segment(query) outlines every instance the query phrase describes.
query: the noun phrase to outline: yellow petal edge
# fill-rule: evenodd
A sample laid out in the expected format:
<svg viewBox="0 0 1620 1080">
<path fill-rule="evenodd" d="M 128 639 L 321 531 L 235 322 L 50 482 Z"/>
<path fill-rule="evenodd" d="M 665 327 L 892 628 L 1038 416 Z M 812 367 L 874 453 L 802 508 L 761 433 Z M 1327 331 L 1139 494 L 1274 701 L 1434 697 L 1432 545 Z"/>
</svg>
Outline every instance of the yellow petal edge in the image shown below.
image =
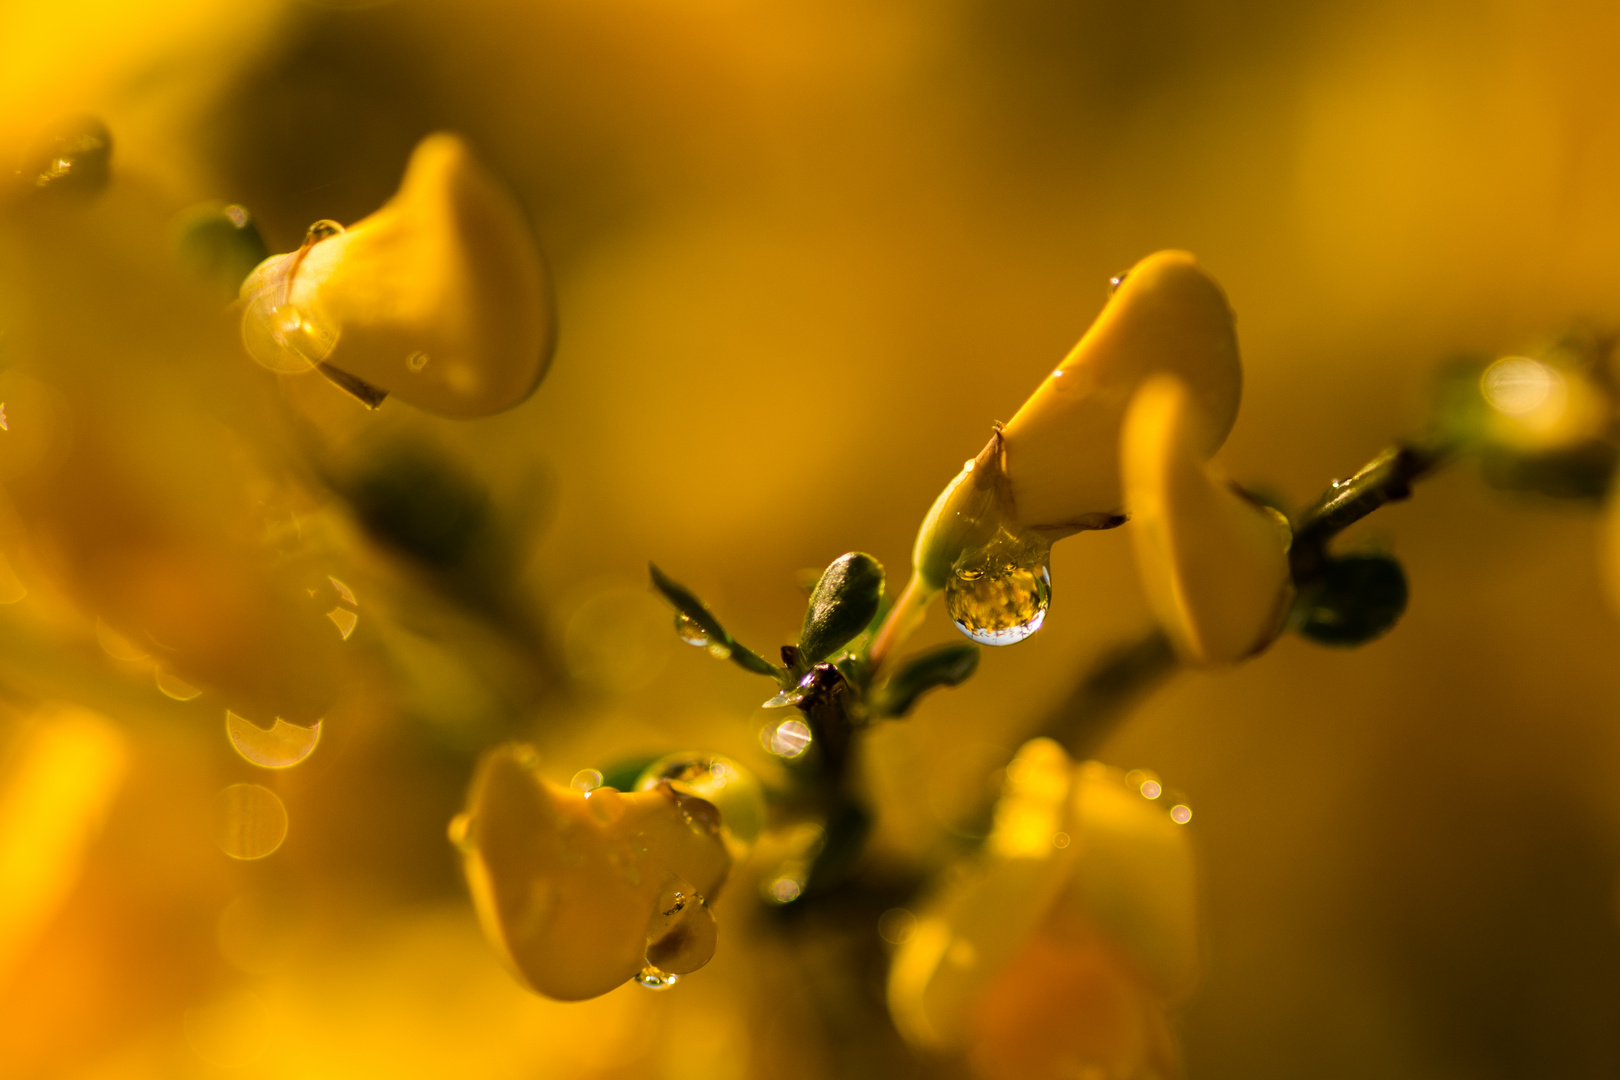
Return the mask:
<svg viewBox="0 0 1620 1080">
<path fill-rule="evenodd" d="M 1151 607 L 1185 661 L 1201 665 L 1231 664 L 1265 647 L 1277 635 L 1292 595 L 1288 556 L 1291 536 L 1283 515 L 1251 500 L 1212 472 L 1205 461 L 1210 443 L 1206 418 L 1185 384 L 1175 377 L 1160 374 L 1143 385 L 1131 403 L 1122 438 L 1123 475 L 1136 559 Z"/>
<path fill-rule="evenodd" d="M 1127 405 L 1143 380 L 1160 371 L 1180 376 L 1206 421 L 1203 429 L 1204 453 L 1211 453 L 1221 444 L 1236 418 L 1242 380 L 1233 316 L 1222 291 L 1187 252 L 1171 250 L 1147 256 L 1128 271 L 1096 320 L 1069 354 L 1004 427 L 1005 463 L 1019 526 L 1059 531 L 1091 515 L 1119 512 L 1124 502 L 1119 481 L 1119 432 Z"/>
<path fill-rule="evenodd" d="M 713 956 L 716 929 L 707 904 L 723 883 L 731 865 L 713 805 L 664 785 L 631 794 L 604 787 L 587 793 L 553 784 L 538 776 L 539 757 L 532 748 L 511 743 L 486 753 L 475 775 L 466 812 L 451 828 L 464 856 L 464 868 L 484 932 L 520 980 L 535 991 L 557 1000 L 583 1000 L 611 991 L 650 965 L 679 976 L 701 967 Z"/>
</svg>

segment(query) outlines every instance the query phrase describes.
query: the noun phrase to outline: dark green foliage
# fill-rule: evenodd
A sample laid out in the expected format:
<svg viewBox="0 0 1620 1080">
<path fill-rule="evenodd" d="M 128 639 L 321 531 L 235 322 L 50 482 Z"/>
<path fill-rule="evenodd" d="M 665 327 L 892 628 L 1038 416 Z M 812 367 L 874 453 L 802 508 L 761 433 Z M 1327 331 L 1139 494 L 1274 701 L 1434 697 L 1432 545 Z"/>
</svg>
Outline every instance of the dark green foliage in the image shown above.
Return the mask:
<svg viewBox="0 0 1620 1080">
<path fill-rule="evenodd" d="M 1369 553 L 1330 559 L 1318 577 L 1303 585 L 1294 610 L 1294 626 L 1300 634 L 1319 643 L 1346 647 L 1364 644 L 1381 636 L 1392 628 L 1405 610 L 1408 598 L 1407 582 L 1399 562 L 1387 555 Z"/>
</svg>

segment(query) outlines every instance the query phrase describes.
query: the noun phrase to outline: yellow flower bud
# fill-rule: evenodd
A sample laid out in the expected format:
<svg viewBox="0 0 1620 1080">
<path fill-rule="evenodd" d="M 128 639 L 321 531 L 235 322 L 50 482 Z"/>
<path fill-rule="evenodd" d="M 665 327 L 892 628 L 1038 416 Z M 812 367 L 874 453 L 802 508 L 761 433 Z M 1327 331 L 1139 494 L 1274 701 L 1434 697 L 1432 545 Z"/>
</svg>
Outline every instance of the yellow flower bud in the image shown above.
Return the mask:
<svg viewBox="0 0 1620 1080">
<path fill-rule="evenodd" d="M 901 1033 L 916 1046 L 963 1053 L 987 1078 L 1077 1076 L 1076 1068 L 1102 1069 L 1100 1075 L 1126 1077 L 1169 1074 L 1174 1060 L 1162 1011 L 1169 1001 L 1189 990 L 1198 969 L 1193 864 L 1184 828 L 1161 806 L 1128 787 L 1120 773 L 1093 762 L 1075 766 L 1060 746 L 1047 738 L 1026 743 L 1012 763 L 981 864 L 964 872 L 922 916 L 895 955 L 888 986 L 890 1010 Z"/>
<path fill-rule="evenodd" d="M 530 395 L 547 369 L 553 347 L 554 321 L 548 280 L 528 222 L 514 199 L 475 159 L 464 140 L 442 132 L 425 138 L 413 152 L 399 191 L 383 207 L 346 230 L 330 221 L 316 224 L 301 250 L 264 261 L 243 284 L 243 339 L 251 355 L 272 370 L 295 373 L 316 366 L 375 405 L 385 392 L 427 410 L 449 416 L 481 416 L 511 408 Z"/>
<path fill-rule="evenodd" d="M 1119 434 L 1128 404 L 1141 382 L 1160 372 L 1181 377 L 1205 422 L 1199 430 L 1205 456 L 1219 447 L 1234 421 L 1242 383 L 1232 315 L 1219 288 L 1185 252 L 1163 251 L 1142 260 L 1118 280 L 1118 287 L 1095 322 L 1065 359 L 936 500 L 919 531 L 913 554 L 913 580 L 872 649 L 878 659 L 915 625 L 932 596 L 945 589 L 952 618 L 963 632 L 983 644 L 1002 645 L 1019 642 L 1041 626 L 1050 598 L 1048 559 L 1051 542 L 1078 531 L 1113 527 L 1123 522 L 1124 498 L 1119 475 Z"/>
<path fill-rule="evenodd" d="M 604 994 L 641 973 L 650 985 L 663 985 L 708 963 L 716 943 L 716 926 L 707 904 L 725 881 L 730 865 L 714 805 L 664 784 L 631 794 L 604 787 L 585 792 L 552 784 L 538 776 L 539 757 L 532 748 L 514 744 L 496 748 L 483 757 L 473 782 L 467 811 L 451 824 L 452 837 L 463 851 L 466 875 L 484 931 L 520 980 L 533 990 L 558 1000 L 581 1000 Z"/>
<path fill-rule="evenodd" d="M 1132 401 L 1123 432 L 1121 455 L 1126 499 L 1138 565 L 1153 611 L 1184 660 L 1207 665 L 1233 663 L 1267 646 L 1279 631 L 1293 592 L 1288 557 L 1292 534 L 1282 514 L 1252 500 L 1215 474 L 1205 462 L 1209 444 L 1207 417 L 1197 408 L 1185 384 L 1175 376 L 1161 375 L 1144 384 Z"/>
</svg>

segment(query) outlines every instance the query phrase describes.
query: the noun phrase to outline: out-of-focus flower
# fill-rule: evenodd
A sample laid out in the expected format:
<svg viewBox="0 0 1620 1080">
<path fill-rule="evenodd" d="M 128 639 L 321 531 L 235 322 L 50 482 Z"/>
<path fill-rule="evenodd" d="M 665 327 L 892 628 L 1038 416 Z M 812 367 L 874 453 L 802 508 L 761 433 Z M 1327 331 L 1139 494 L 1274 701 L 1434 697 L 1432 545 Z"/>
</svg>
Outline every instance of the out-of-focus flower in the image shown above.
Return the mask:
<svg viewBox="0 0 1620 1080">
<path fill-rule="evenodd" d="M 977 1072 L 991 1080 L 1098 1076 L 1116 1080 L 1169 1076 L 1175 1072 L 1175 1055 L 1164 1014 L 1166 1006 L 1192 989 L 1198 966 L 1193 858 L 1182 824 L 1190 815 L 1185 806 L 1162 808 L 1156 780 L 1133 788 L 1120 773 L 1094 762 L 1075 765 L 1056 742 L 1039 738 L 1025 745 L 1011 764 L 981 865 L 966 868 L 922 916 L 894 956 L 888 987 L 890 1010 L 902 1034 L 917 1047 L 966 1055 Z"/>
<path fill-rule="evenodd" d="M 1215 474 L 1207 463 L 1206 415 L 1197 408 L 1185 384 L 1173 376 L 1159 375 L 1144 384 L 1131 402 L 1122 435 L 1123 482 L 1138 566 L 1152 609 L 1184 660 L 1205 665 L 1232 663 L 1252 654 L 1271 642 L 1281 626 L 1293 591 L 1288 556 L 1292 536 L 1285 516 L 1260 504 Z"/>
<path fill-rule="evenodd" d="M 399 192 L 379 210 L 347 229 L 333 222 L 317 222 L 298 251 L 265 260 L 243 284 L 243 337 L 250 354 L 273 371 L 300 372 L 315 366 L 374 405 L 386 393 L 430 411 L 451 416 L 481 416 L 511 408 L 529 396 L 547 370 L 555 337 L 549 283 L 530 227 L 515 199 L 477 161 L 464 140 L 442 132 L 425 138 L 412 153 Z"/>
<path fill-rule="evenodd" d="M 464 853 L 465 872 L 485 933 L 522 982 L 539 993 L 561 1000 L 582 1000 L 606 993 L 635 976 L 648 986 L 661 987 L 709 962 L 716 944 L 716 926 L 708 904 L 726 878 L 731 863 L 715 806 L 664 781 L 645 791 L 623 793 L 609 786 L 583 790 L 550 784 L 538 775 L 539 756 L 531 747 L 511 743 L 489 751 L 476 771 L 466 812 L 451 823 L 452 838 Z"/>
<path fill-rule="evenodd" d="M 1222 443 L 1236 416 L 1242 378 L 1232 314 L 1220 289 L 1186 252 L 1164 251 L 1145 258 L 1115 280 L 1116 289 L 1100 315 L 1072 351 L 937 499 L 920 529 L 913 552 L 913 579 L 873 652 L 880 657 L 935 594 L 945 589 L 949 612 L 960 629 L 981 644 L 1004 645 L 1023 640 L 1041 626 L 1050 598 L 1048 558 L 1052 542 L 1078 531 L 1113 527 L 1124 522 L 1125 500 L 1120 477 L 1120 434 L 1129 402 L 1143 381 L 1160 372 L 1181 378 L 1200 419 L 1195 450 L 1206 457 Z"/>
</svg>

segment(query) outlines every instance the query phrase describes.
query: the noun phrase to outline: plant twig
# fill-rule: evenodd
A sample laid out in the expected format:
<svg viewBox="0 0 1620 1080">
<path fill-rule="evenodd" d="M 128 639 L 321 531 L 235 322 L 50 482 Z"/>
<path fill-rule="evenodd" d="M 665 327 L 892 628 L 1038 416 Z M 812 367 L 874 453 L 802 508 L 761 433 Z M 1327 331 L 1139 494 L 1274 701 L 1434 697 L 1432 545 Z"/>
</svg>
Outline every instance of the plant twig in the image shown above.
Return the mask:
<svg viewBox="0 0 1620 1080">
<path fill-rule="evenodd" d="M 1086 673 L 1064 701 L 1050 713 L 1041 727 L 1040 733 L 1061 742 L 1074 756 L 1084 758 L 1094 753 L 1132 706 L 1161 685 L 1180 668 L 1180 662 L 1168 639 L 1160 629 L 1155 628 L 1138 639 L 1121 644 L 1103 654 Z"/>
<path fill-rule="evenodd" d="M 1290 555 L 1291 567 L 1296 583 L 1318 577 L 1328 561 L 1327 545 L 1336 535 L 1387 503 L 1406 499 L 1410 496 L 1412 483 L 1434 471 L 1449 459 L 1454 449 L 1450 442 L 1438 438 L 1397 443 L 1387 448 L 1347 480 L 1335 481 L 1316 503 L 1299 515 L 1294 524 L 1294 537 Z"/>
</svg>

